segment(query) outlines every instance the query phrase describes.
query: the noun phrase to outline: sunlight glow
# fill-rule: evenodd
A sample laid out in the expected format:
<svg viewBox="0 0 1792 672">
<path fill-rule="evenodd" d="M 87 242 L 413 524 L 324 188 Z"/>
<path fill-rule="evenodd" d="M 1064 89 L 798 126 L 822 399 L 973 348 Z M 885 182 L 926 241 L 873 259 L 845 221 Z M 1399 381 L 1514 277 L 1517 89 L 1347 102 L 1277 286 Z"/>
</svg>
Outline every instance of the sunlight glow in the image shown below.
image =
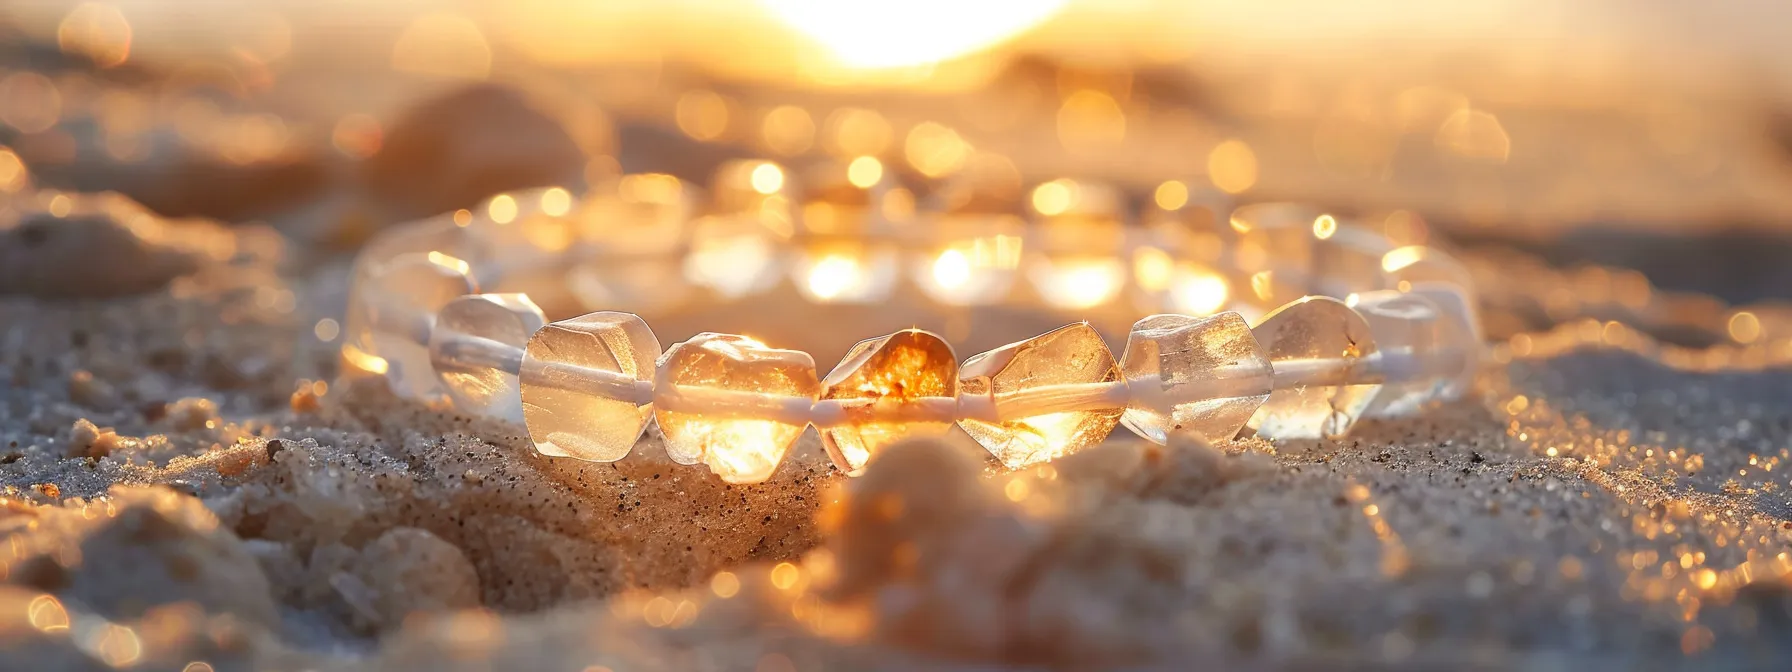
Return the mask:
<svg viewBox="0 0 1792 672">
<path fill-rule="evenodd" d="M 952 0 L 912 0 L 898 3 L 867 0 L 760 0 L 778 19 L 819 42 L 846 66 L 869 69 L 915 66 L 947 60 L 996 45 L 1045 21 L 1062 9 L 1068 0 L 983 0 L 975 3 Z"/>
</svg>

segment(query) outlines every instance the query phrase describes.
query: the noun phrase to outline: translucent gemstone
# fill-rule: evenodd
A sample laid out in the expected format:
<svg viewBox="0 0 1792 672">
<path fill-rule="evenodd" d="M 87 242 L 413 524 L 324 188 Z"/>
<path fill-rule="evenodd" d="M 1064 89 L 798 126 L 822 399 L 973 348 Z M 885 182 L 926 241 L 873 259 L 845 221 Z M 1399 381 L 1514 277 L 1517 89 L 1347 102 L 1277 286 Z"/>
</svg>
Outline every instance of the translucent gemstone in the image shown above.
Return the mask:
<svg viewBox="0 0 1792 672">
<path fill-rule="evenodd" d="M 1406 246 L 1387 251 L 1381 258 L 1381 270 L 1388 275 L 1387 287 L 1396 288 L 1403 282 L 1413 285 L 1421 283 L 1438 283 L 1454 285 L 1460 288 L 1466 296 L 1472 297 L 1474 280 L 1472 274 L 1462 263 L 1443 251 L 1423 246 Z"/>
<path fill-rule="evenodd" d="M 1236 252 L 1238 265 L 1247 272 L 1254 272 L 1273 267 L 1304 269 L 1311 266 L 1315 222 L 1324 214 L 1307 206 L 1287 203 L 1264 203 L 1239 207 L 1230 216 L 1231 227 L 1239 234 L 1239 246 Z"/>
<path fill-rule="evenodd" d="M 1099 334 L 1085 322 L 1069 325 L 1031 339 L 1011 344 L 974 356 L 965 362 L 959 373 L 961 398 L 983 398 L 997 409 L 1000 420 L 962 418 L 959 425 L 975 440 L 1010 468 L 1020 468 L 1073 453 L 1103 441 L 1120 419 L 1122 403 L 1108 408 L 1083 408 L 1035 413 L 1029 411 L 1042 398 L 1074 394 L 1085 388 L 1093 390 L 1121 380 L 1121 372 Z"/>
<path fill-rule="evenodd" d="M 650 328 L 636 315 L 617 312 L 596 312 L 544 326 L 528 342 L 520 379 L 524 418 L 536 449 L 543 454 L 606 462 L 626 457 L 645 429 L 652 410 L 641 391 L 651 380 L 662 348 Z"/>
<path fill-rule="evenodd" d="M 1232 440 L 1272 392 L 1272 369 L 1247 323 L 1238 313 L 1229 312 L 1203 318 L 1167 314 L 1150 316 L 1135 323 L 1129 335 L 1122 364 L 1133 402 L 1122 416 L 1122 423 L 1139 435 L 1162 445 L 1171 433 L 1187 432 L 1210 442 Z"/>
<path fill-rule="evenodd" d="M 1265 203 L 1241 207 L 1233 211 L 1230 220 L 1232 228 L 1238 233 L 1238 240 L 1233 249 L 1233 265 L 1239 272 L 1240 298 L 1266 309 L 1295 300 L 1309 293 L 1314 257 L 1315 225 L 1323 213 L 1303 205 L 1283 203 Z"/>
<path fill-rule="evenodd" d="M 358 252 L 355 259 L 355 276 L 357 280 L 382 272 L 391 262 L 407 255 L 426 254 L 433 251 L 463 260 L 476 260 L 478 249 L 463 227 L 456 224 L 451 215 L 442 215 L 399 226 L 390 227 L 373 236 Z"/>
<path fill-rule="evenodd" d="M 1438 397 L 1446 399 L 1458 398 L 1472 387 L 1480 365 L 1484 343 L 1475 307 L 1464 289 L 1455 285 L 1430 282 L 1419 282 L 1410 287 L 1410 293 L 1422 296 L 1429 300 L 1437 310 L 1439 319 L 1437 338 L 1439 348 L 1459 357 L 1453 369 L 1447 371 Z"/>
<path fill-rule="evenodd" d="M 821 389 L 812 357 L 804 352 L 772 348 L 745 336 L 704 333 L 671 347 L 659 361 L 655 389 L 655 415 L 664 435 L 667 452 L 673 460 L 685 464 L 704 463 L 723 480 L 732 483 L 758 483 L 770 477 L 807 424 L 788 411 L 806 411 Z"/>
<path fill-rule="evenodd" d="M 1334 437 L 1346 434 L 1373 400 L 1379 385 L 1365 375 L 1364 360 L 1377 351 L 1368 323 L 1342 302 L 1328 297 L 1307 297 L 1283 306 L 1269 314 L 1252 330 L 1270 360 L 1274 372 L 1275 390 L 1248 423 L 1261 436 L 1272 439 Z"/>
<path fill-rule="evenodd" d="M 456 298 L 476 290 L 465 261 L 436 252 L 403 254 L 372 268 L 353 285 L 345 320 L 345 337 L 342 353 L 347 370 L 386 376 L 394 392 L 404 397 L 428 400 L 443 393 L 431 362 L 428 344 L 438 310 Z"/>
<path fill-rule="evenodd" d="M 1437 398 L 1446 380 L 1454 377 L 1461 369 L 1460 355 L 1440 351 L 1439 332 L 1442 326 L 1436 305 L 1425 296 L 1394 291 L 1378 291 L 1359 295 L 1354 307 L 1369 325 L 1382 360 L 1383 383 L 1365 414 L 1371 417 L 1397 417 L 1411 414 Z"/>
<path fill-rule="evenodd" d="M 954 419 L 958 384 L 958 364 L 951 346 L 935 334 L 911 329 L 857 343 L 822 381 L 821 402 L 859 400 L 871 402 L 862 406 L 848 406 L 845 424 L 818 428 L 828 455 L 841 470 L 855 476 L 860 473 L 872 455 L 894 442 L 910 437 L 942 435 L 950 431 Z"/>
<path fill-rule="evenodd" d="M 479 294 L 459 297 L 449 302 L 437 313 L 436 324 L 431 333 L 429 348 L 437 375 L 456 407 L 472 412 L 518 422 L 523 420 L 518 380 L 524 349 L 530 338 L 545 322 L 541 309 L 524 294 Z"/>
<path fill-rule="evenodd" d="M 1340 224 L 1334 219 L 1331 223 L 1321 222 L 1315 225 L 1316 235 L 1324 234 L 1314 243 L 1309 285 L 1310 291 L 1343 299 L 1351 294 L 1390 288 L 1382 264 L 1383 256 L 1393 248 L 1383 236 L 1362 228 Z"/>
</svg>

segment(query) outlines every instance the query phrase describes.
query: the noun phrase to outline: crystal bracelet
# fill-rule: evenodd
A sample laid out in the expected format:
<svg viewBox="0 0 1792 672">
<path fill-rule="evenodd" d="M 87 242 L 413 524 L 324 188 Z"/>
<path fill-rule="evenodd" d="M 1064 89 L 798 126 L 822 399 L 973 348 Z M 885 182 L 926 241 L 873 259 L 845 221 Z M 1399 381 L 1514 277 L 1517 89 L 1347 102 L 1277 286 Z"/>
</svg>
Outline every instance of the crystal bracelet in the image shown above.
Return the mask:
<svg viewBox="0 0 1792 672">
<path fill-rule="evenodd" d="M 403 397 L 446 400 L 467 411 L 524 423 L 536 449 L 546 455 L 606 462 L 626 457 L 652 420 L 659 424 L 671 460 L 706 466 L 728 483 L 757 483 L 770 477 L 800 434 L 813 424 L 834 464 L 856 476 L 875 452 L 903 438 L 943 434 L 956 424 L 1009 468 L 1038 464 L 1102 442 L 1118 423 L 1156 443 L 1180 432 L 1219 442 L 1249 431 L 1269 439 L 1340 437 L 1361 417 L 1400 417 L 1464 393 L 1478 369 L 1483 347 L 1469 275 L 1459 262 L 1432 247 L 1400 246 L 1381 234 L 1288 204 L 1253 205 L 1233 210 L 1209 202 L 1202 217 L 1158 217 L 1146 226 L 1124 226 L 1118 192 L 1096 185 L 1057 180 L 1034 191 L 1032 224 L 1019 223 L 1020 203 L 970 181 L 945 186 L 923 208 L 884 175 L 866 176 L 859 163 L 817 167 L 801 196 L 781 165 L 741 160 L 722 167 L 702 208 L 695 188 L 665 174 L 629 175 L 579 198 L 560 188 L 496 196 L 478 208 L 398 227 L 373 240 L 356 259 L 342 348 L 344 372 L 383 375 Z M 771 347 L 745 336 L 705 332 L 663 350 L 650 327 L 636 314 L 603 310 L 549 324 L 532 296 L 576 294 L 586 306 L 653 296 L 657 269 L 673 268 L 727 300 L 775 285 L 780 251 L 806 251 L 791 264 L 809 282 L 803 295 L 816 302 L 877 302 L 889 293 L 905 254 L 915 259 L 910 276 L 927 296 L 947 306 L 982 306 L 1006 302 L 1023 266 L 1075 272 L 1032 276 L 1049 305 L 1069 310 L 1114 300 L 1130 258 L 1138 272 L 1131 284 L 1156 313 L 1135 322 L 1117 362 L 1095 328 L 1083 321 L 959 361 L 949 342 L 914 328 L 860 342 L 823 378 L 808 353 Z M 1224 305 L 1228 285 L 1249 285 L 1247 298 Z"/>
</svg>

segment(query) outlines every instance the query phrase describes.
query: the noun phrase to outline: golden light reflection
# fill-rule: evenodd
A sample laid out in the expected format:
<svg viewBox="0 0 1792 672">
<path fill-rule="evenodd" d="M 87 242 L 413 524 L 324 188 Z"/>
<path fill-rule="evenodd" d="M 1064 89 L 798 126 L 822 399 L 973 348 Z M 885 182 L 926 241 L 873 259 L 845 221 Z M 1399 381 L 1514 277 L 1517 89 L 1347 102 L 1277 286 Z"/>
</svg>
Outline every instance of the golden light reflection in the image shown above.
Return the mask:
<svg viewBox="0 0 1792 672">
<path fill-rule="evenodd" d="M 674 116 L 678 128 L 688 136 L 698 140 L 714 140 L 719 138 L 728 130 L 730 113 L 728 101 L 720 95 L 710 91 L 698 89 L 687 92 L 679 98 L 675 105 Z"/>
<path fill-rule="evenodd" d="M 384 358 L 364 351 L 352 343 L 345 343 L 341 350 L 342 356 L 345 363 L 365 373 L 377 376 L 386 374 L 391 366 Z"/>
<path fill-rule="evenodd" d="M 449 269 L 460 275 L 468 275 L 471 271 L 469 263 L 464 260 L 455 257 L 438 251 L 429 251 L 426 256 L 430 263 Z"/>
<path fill-rule="evenodd" d="M 625 201 L 633 203 L 668 205 L 678 201 L 683 191 L 683 185 L 675 176 L 657 173 L 628 174 L 622 177 L 618 185 L 619 196 Z"/>
<path fill-rule="evenodd" d="M 483 79 L 489 74 L 491 66 L 491 50 L 484 34 L 473 21 L 461 15 L 452 13 L 433 13 L 418 17 L 403 32 L 394 45 L 390 63 L 395 70 L 417 74 L 464 78 Z"/>
<path fill-rule="evenodd" d="M 778 19 L 816 40 L 845 66 L 870 69 L 914 66 L 942 61 L 994 46 L 1048 19 L 1062 9 L 1067 0 L 982 0 L 974 3 L 955 0 L 912 0 L 896 3 L 873 0 L 760 0 Z"/>
<path fill-rule="evenodd" d="M 936 300 L 949 305 L 973 305 L 999 300 L 1011 286 L 1015 271 L 1021 260 L 1022 240 L 1019 236 L 996 235 L 953 242 L 933 256 L 927 258 L 917 279 L 923 291 Z"/>
<path fill-rule="evenodd" d="M 837 298 L 849 289 L 864 282 L 864 269 L 858 259 L 843 255 L 831 254 L 821 258 L 813 265 L 808 274 L 805 285 L 813 297 L 825 300 Z"/>
<path fill-rule="evenodd" d="M 873 156 L 861 156 L 852 160 L 847 169 L 848 180 L 853 186 L 863 189 L 867 189 L 875 185 L 883 178 L 884 170 L 882 163 Z"/>
<path fill-rule="evenodd" d="M 1186 184 L 1176 180 L 1170 180 L 1159 185 L 1154 192 L 1154 202 L 1158 208 L 1168 211 L 1178 210 L 1186 205 L 1189 200 L 1189 192 Z"/>
<path fill-rule="evenodd" d="M 1032 192 L 1031 203 L 1034 209 L 1042 215 L 1051 216 L 1060 215 L 1070 210 L 1076 201 L 1078 184 L 1070 179 L 1058 179 L 1038 185 Z"/>
<path fill-rule="evenodd" d="M 801 577 L 801 570 L 790 562 L 779 562 L 770 572 L 769 577 L 773 586 L 780 590 L 790 590 L 796 587 Z"/>
<path fill-rule="evenodd" d="M 827 141 L 828 149 L 837 154 L 846 156 L 881 155 L 889 148 L 893 133 L 890 123 L 879 112 L 861 108 L 842 108 L 829 116 L 827 123 L 828 132 Z"/>
<path fill-rule="evenodd" d="M 1332 215 L 1322 215 L 1315 219 L 1312 228 L 1314 237 L 1323 240 L 1328 239 L 1337 232 L 1338 224 L 1336 220 Z"/>
<path fill-rule="evenodd" d="M 37 596 L 27 606 L 27 619 L 34 628 L 47 633 L 60 632 L 66 632 L 70 624 L 68 613 L 59 601 L 54 596 L 46 594 Z"/>
<path fill-rule="evenodd" d="M 923 122 L 910 129 L 904 144 L 904 156 L 908 163 L 928 178 L 936 178 L 959 171 L 973 149 L 953 129 L 933 122 Z"/>
<path fill-rule="evenodd" d="M 65 53 L 85 56 L 102 68 L 111 68 L 125 63 L 130 54 L 132 31 L 130 24 L 117 8 L 106 4 L 87 2 L 79 5 L 69 12 L 60 23 L 57 30 L 58 47 Z"/>
<path fill-rule="evenodd" d="M 1135 281 L 1141 289 L 1151 292 L 1163 291 L 1169 287 L 1172 273 L 1174 269 L 1174 261 L 1168 253 L 1156 247 L 1145 246 L 1135 250 L 1133 261 Z"/>
<path fill-rule="evenodd" d="M 1762 326 L 1758 317 L 1753 313 L 1746 311 L 1739 311 L 1730 317 L 1727 324 L 1727 331 L 1732 340 L 1744 344 L 1752 343 L 1759 339 L 1762 333 Z"/>
<path fill-rule="evenodd" d="M 16 72 L 0 80 L 0 120 L 21 132 L 28 134 L 46 131 L 53 127 L 61 117 L 63 102 L 61 94 L 54 83 L 43 75 L 32 72 Z"/>
<path fill-rule="evenodd" d="M 1239 140 L 1227 140 L 1218 144 L 1209 154 L 1207 164 L 1209 176 L 1215 187 L 1229 194 L 1238 194 L 1248 190 L 1256 183 L 1258 176 L 1258 164 L 1256 155 L 1249 145 Z"/>
<path fill-rule="evenodd" d="M 492 198 L 487 205 L 488 215 L 492 221 L 498 224 L 509 224 L 518 216 L 518 204 L 513 196 L 506 194 L 501 194 Z"/>
<path fill-rule="evenodd" d="M 99 634 L 97 641 L 93 643 L 93 651 L 101 661 L 114 668 L 128 667 L 137 663 L 143 654 L 142 642 L 134 630 L 125 626 L 109 623 Z"/>
<path fill-rule="evenodd" d="M 753 168 L 750 174 L 750 183 L 752 188 L 760 194 L 767 195 L 775 194 L 782 189 L 785 181 L 784 173 L 777 165 L 768 162 L 760 164 Z"/>
<path fill-rule="evenodd" d="M 1057 114 L 1057 134 L 1061 144 L 1067 149 L 1073 151 L 1088 150 L 1092 151 L 1120 144 L 1125 139 L 1127 127 L 1125 113 L 1115 99 L 1104 92 L 1084 89 L 1074 92 L 1065 98 Z"/>
<path fill-rule="evenodd" d="M 1178 312 L 1193 316 L 1202 316 L 1214 314 L 1224 308 L 1229 297 L 1229 287 L 1227 282 L 1222 276 L 1207 270 L 1192 267 L 1178 271 L 1171 285 L 1170 292 L 1171 303 Z"/>
<path fill-rule="evenodd" d="M 787 105 L 776 107 L 767 113 L 762 123 L 762 135 L 767 147 L 775 153 L 788 156 L 800 154 L 808 150 L 813 144 L 816 130 L 814 121 L 809 113 L 800 107 Z"/>
<path fill-rule="evenodd" d="M 1116 297 L 1124 285 L 1127 273 L 1126 266 L 1122 260 L 1108 257 L 1092 257 L 1043 261 L 1030 271 L 1030 277 L 1044 300 L 1055 307 L 1067 309 L 1084 309 L 1104 304 Z"/>
<path fill-rule="evenodd" d="M 947 249 L 939 254 L 931 268 L 931 273 L 934 280 L 939 286 L 950 289 L 961 287 L 970 279 L 971 269 L 970 261 L 964 253 L 957 249 Z"/>
<path fill-rule="evenodd" d="M 710 582 L 711 591 L 719 598 L 728 599 L 733 597 L 739 592 L 741 585 L 739 577 L 732 572 L 724 571 L 714 575 Z"/>
<path fill-rule="evenodd" d="M 541 194 L 540 201 L 542 211 L 549 216 L 558 217 L 566 215 L 571 210 L 572 200 L 571 195 L 565 188 L 555 187 L 546 190 Z"/>
<path fill-rule="evenodd" d="M 9 149 L 0 148 L 0 191 L 15 192 L 27 185 L 29 175 L 26 167 L 16 154 Z"/>
</svg>

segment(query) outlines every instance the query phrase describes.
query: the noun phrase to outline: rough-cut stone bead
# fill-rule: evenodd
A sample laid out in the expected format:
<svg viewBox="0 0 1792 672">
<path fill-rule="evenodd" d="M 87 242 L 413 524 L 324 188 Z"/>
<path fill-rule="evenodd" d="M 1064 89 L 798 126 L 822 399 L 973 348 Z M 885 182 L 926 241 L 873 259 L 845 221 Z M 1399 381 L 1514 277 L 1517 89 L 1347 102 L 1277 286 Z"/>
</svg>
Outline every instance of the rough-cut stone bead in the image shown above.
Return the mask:
<svg viewBox="0 0 1792 672">
<path fill-rule="evenodd" d="M 1450 255 L 1438 249 L 1422 246 L 1406 246 L 1387 251 L 1381 258 L 1381 268 L 1388 276 L 1387 287 L 1398 288 L 1399 283 L 1403 282 L 1415 285 L 1419 283 L 1438 283 L 1454 285 L 1462 289 L 1465 295 L 1472 297 L 1473 277 L 1467 267 Z"/>
<path fill-rule="evenodd" d="M 820 387 L 812 357 L 804 352 L 771 348 L 745 336 L 704 333 L 671 347 L 659 361 L 655 387 L 656 414 L 670 458 L 684 464 L 704 463 L 723 480 L 732 483 L 756 483 L 769 479 L 806 425 L 775 413 L 759 414 L 751 410 L 753 405 L 777 406 L 793 402 L 805 408 L 817 397 Z M 749 397 L 745 403 L 714 403 L 710 400 Z"/>
<path fill-rule="evenodd" d="M 638 390 L 652 380 L 661 348 L 651 329 L 636 315 L 617 312 L 596 312 L 544 326 L 528 341 L 520 381 L 524 417 L 535 448 L 542 454 L 605 462 L 618 460 L 628 454 L 645 428 L 652 410 Z"/>
<path fill-rule="evenodd" d="M 958 381 L 958 364 L 951 346 L 937 335 L 913 329 L 862 341 L 849 350 L 840 363 L 822 380 L 819 408 L 832 401 L 845 405 L 842 422 L 833 426 L 818 426 L 823 444 L 835 465 L 852 476 L 861 472 L 872 455 L 889 445 L 906 438 L 943 435 L 951 429 L 954 420 Z"/>
<path fill-rule="evenodd" d="M 1240 207 L 1233 211 L 1229 222 L 1239 237 L 1233 251 L 1233 265 L 1239 273 L 1239 297 L 1265 310 L 1308 295 L 1314 258 L 1315 224 L 1323 213 L 1303 205 L 1284 203 L 1264 203 Z"/>
<path fill-rule="evenodd" d="M 348 369 L 386 376 L 394 392 L 408 398 L 425 399 L 438 398 L 442 390 L 431 363 L 428 344 L 437 311 L 453 299 L 476 291 L 465 261 L 435 252 L 418 254 L 403 254 L 371 270 L 353 286 L 345 319 L 343 358 Z"/>
<path fill-rule="evenodd" d="M 1020 468 L 1073 453 L 1101 442 L 1117 424 L 1123 409 L 1075 410 L 1014 416 L 1014 409 L 1025 409 L 1024 395 L 1050 387 L 1119 382 L 1120 370 L 1098 332 L 1087 324 L 1077 322 L 1037 337 L 1008 345 L 972 357 L 964 363 L 959 373 L 961 398 L 986 397 L 1001 416 L 1000 420 L 962 418 L 959 425 L 976 441 L 1010 468 Z"/>
<path fill-rule="evenodd" d="M 1440 350 L 1448 345 L 1440 341 L 1441 322 L 1437 305 L 1422 295 L 1389 291 L 1378 291 L 1358 295 L 1354 307 L 1369 325 L 1381 357 L 1385 361 L 1383 383 L 1365 414 L 1371 417 L 1393 417 L 1409 415 L 1439 397 L 1445 381 L 1460 373 L 1461 355 Z"/>
<path fill-rule="evenodd" d="M 1342 299 L 1352 294 L 1389 288 L 1382 265 L 1383 256 L 1393 249 L 1383 236 L 1369 230 L 1342 224 L 1333 219 L 1323 219 L 1314 225 L 1315 239 L 1308 286 L 1313 292 Z"/>
<path fill-rule="evenodd" d="M 1480 365 L 1484 342 L 1476 311 L 1467 289 L 1456 285 L 1431 282 L 1419 282 L 1411 286 L 1410 293 L 1428 298 L 1438 311 L 1439 321 L 1437 339 L 1440 346 L 1459 356 L 1454 370 L 1446 374 L 1439 396 L 1446 399 L 1459 398 L 1472 387 Z"/>
<path fill-rule="evenodd" d="M 1204 318 L 1165 314 L 1147 317 L 1134 324 L 1127 341 L 1122 366 L 1133 401 L 1122 417 L 1122 422 L 1134 432 L 1158 444 L 1166 443 L 1169 434 L 1187 432 L 1208 441 L 1223 441 L 1232 439 L 1269 396 L 1272 386 L 1272 370 L 1248 325 L 1238 313 L 1228 312 Z"/>
<path fill-rule="evenodd" d="M 431 358 L 440 381 L 458 409 L 518 422 L 523 420 L 518 380 L 524 349 L 530 338 L 545 322 L 541 309 L 524 294 L 479 294 L 459 297 L 446 304 L 438 313 L 429 343 Z"/>
<path fill-rule="evenodd" d="M 1252 330 L 1270 360 L 1275 374 L 1275 390 L 1248 423 L 1261 436 L 1272 439 L 1334 437 L 1347 433 L 1373 399 L 1380 384 L 1366 381 L 1364 361 L 1377 351 L 1366 321 L 1341 301 L 1327 297 L 1306 297 L 1275 310 Z"/>
</svg>

